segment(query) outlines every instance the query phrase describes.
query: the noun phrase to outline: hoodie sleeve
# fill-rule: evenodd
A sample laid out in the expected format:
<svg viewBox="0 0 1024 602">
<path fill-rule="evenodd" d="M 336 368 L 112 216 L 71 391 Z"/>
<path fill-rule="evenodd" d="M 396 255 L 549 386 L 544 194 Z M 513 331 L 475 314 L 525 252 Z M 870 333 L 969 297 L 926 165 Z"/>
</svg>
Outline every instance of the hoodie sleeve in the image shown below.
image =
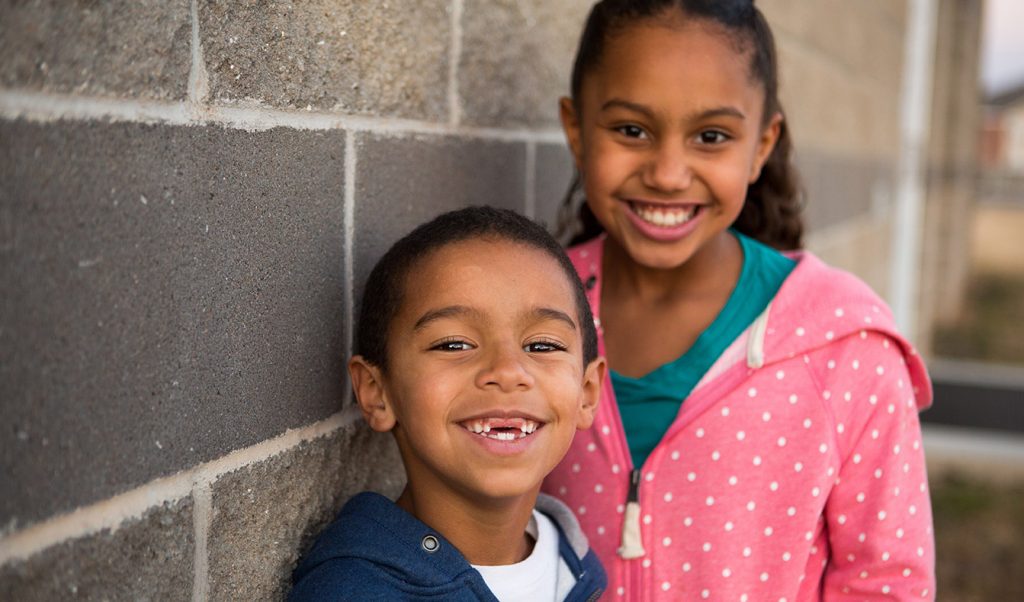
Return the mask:
<svg viewBox="0 0 1024 602">
<path fill-rule="evenodd" d="M 931 511 L 918 413 L 919 400 L 915 396 L 917 374 L 912 380 L 904 348 L 899 342 L 878 332 L 860 332 L 817 352 L 820 356 L 815 364 L 823 398 L 831 410 L 839 460 L 839 473 L 824 509 L 831 559 L 824 578 L 823 600 L 933 600 L 935 596 L 934 547 Z M 912 368 L 916 370 L 920 359 L 911 355 Z"/>
</svg>

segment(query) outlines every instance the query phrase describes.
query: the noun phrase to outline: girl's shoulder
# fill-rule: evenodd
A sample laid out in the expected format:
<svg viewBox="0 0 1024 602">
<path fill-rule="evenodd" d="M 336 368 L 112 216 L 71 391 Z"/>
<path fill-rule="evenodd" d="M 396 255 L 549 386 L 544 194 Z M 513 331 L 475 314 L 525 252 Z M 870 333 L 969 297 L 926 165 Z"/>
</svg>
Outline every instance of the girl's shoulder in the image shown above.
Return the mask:
<svg viewBox="0 0 1024 602">
<path fill-rule="evenodd" d="M 580 276 L 584 280 L 591 276 L 599 276 L 599 272 L 601 268 L 601 260 L 603 252 L 603 246 L 605 235 L 603 234 L 589 240 L 571 247 L 566 252 Z"/>
</svg>

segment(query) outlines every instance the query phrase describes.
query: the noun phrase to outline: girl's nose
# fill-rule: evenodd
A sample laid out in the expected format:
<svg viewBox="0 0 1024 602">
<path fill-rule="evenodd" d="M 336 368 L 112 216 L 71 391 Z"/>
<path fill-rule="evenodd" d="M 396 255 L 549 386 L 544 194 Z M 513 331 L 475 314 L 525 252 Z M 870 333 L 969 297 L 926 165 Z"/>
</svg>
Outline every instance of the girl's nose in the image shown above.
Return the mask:
<svg viewBox="0 0 1024 602">
<path fill-rule="evenodd" d="M 679 192 L 688 188 L 692 181 L 692 172 L 685 151 L 680 145 L 663 143 L 657 147 L 645 166 L 642 179 L 645 186 L 660 192 L 671 193 Z"/>
<path fill-rule="evenodd" d="M 497 387 L 500 391 L 507 392 L 532 388 L 534 384 L 534 378 L 524 363 L 527 359 L 521 349 L 515 348 L 496 348 L 486 357 L 485 362 L 477 376 L 477 386 L 481 388 Z"/>
</svg>

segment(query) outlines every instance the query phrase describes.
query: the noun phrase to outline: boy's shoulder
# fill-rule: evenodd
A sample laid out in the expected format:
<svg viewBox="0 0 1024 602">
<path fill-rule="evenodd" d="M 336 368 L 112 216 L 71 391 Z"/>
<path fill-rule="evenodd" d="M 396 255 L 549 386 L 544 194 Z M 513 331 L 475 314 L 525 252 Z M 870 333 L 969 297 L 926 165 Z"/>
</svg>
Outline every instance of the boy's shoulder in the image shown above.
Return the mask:
<svg viewBox="0 0 1024 602">
<path fill-rule="evenodd" d="M 492 601 L 496 600 L 481 576 L 457 549 L 442 536 L 383 496 L 372 492 L 363 492 L 350 499 L 334 521 L 321 534 L 294 572 L 290 601 L 318 600 L 417 599 L 438 599 L 458 601 Z M 558 499 L 542 494 L 537 499 L 536 508 L 551 519 L 559 532 L 561 556 L 569 565 L 577 584 L 568 599 L 589 599 L 593 592 L 603 590 L 606 584 L 605 572 L 588 544 L 572 511 Z"/>
<path fill-rule="evenodd" d="M 388 498 L 372 492 L 363 492 L 350 499 L 333 522 L 321 533 L 311 549 L 300 562 L 293 575 L 293 588 L 288 600 L 363 599 L 431 598 L 457 600 L 495 600 L 481 578 L 454 546 L 426 525 L 401 509 Z"/>
</svg>

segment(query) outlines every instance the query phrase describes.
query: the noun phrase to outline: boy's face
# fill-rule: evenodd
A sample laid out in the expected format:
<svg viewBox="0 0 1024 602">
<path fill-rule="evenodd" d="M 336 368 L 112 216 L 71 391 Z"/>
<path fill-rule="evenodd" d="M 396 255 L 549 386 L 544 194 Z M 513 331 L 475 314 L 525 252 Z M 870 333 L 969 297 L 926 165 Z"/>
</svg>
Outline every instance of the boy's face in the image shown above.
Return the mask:
<svg viewBox="0 0 1024 602">
<path fill-rule="evenodd" d="M 536 493 L 542 480 L 565 455 L 576 430 L 591 426 L 604 372 L 603 359 L 583 367 L 582 337 L 572 288 L 558 263 L 542 251 L 508 241 L 475 239 L 453 244 L 432 253 L 408 275 L 402 308 L 390 326 L 388 342 L 389 364 L 387 375 L 355 357 L 350 366 L 360 404 L 373 429 L 394 431 L 415 497 L 454 494 L 471 500 L 492 501 Z"/>
</svg>

